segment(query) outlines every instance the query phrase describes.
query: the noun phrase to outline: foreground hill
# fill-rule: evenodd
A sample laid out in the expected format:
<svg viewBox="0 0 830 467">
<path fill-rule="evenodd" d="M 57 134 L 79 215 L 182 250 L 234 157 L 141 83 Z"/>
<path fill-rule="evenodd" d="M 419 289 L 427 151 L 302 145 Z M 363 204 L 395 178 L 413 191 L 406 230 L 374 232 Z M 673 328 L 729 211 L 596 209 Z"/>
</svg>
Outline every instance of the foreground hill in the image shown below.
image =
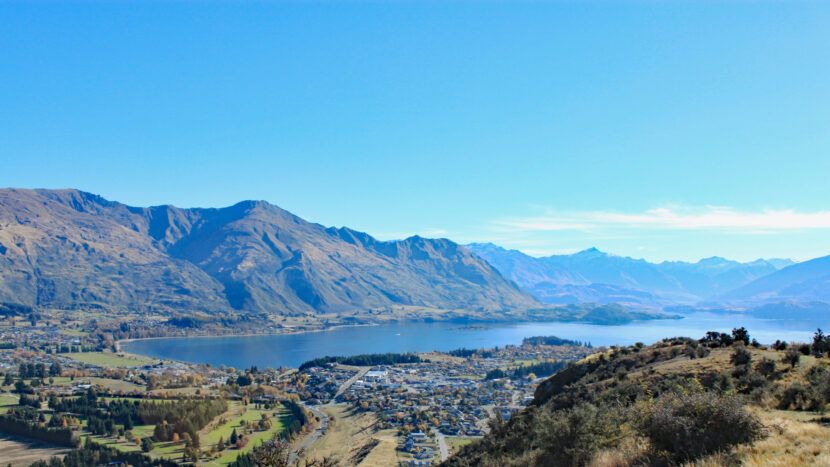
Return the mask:
<svg viewBox="0 0 830 467">
<path fill-rule="evenodd" d="M 715 334 L 699 341 L 686 338 L 666 339 L 652 346 L 635 345 L 595 354 L 557 373 L 539 385 L 532 404 L 505 422 L 497 420 L 486 437 L 465 447 L 444 463 L 449 466 L 511 466 L 730 465 L 826 465 L 830 460 L 830 431 L 822 414 L 830 400 L 830 373 L 827 356 L 828 340 L 811 350 L 822 357 L 805 356 L 796 349 L 775 350 L 732 343 L 732 336 Z"/>
<path fill-rule="evenodd" d="M 673 303 L 690 304 L 716 296 L 778 271 L 782 267 L 792 264 L 790 260 L 761 260 L 745 263 L 736 262 L 717 257 L 702 259 L 696 263 L 678 262 L 651 263 L 644 260 L 612 255 L 593 248 L 569 255 L 555 255 L 547 257 L 535 258 L 515 250 L 507 250 L 492 244 L 471 244 L 466 247 L 488 261 L 503 274 L 547 303 L 576 303 L 581 302 L 614 303 L 645 307 L 662 307 Z"/>
<path fill-rule="evenodd" d="M 485 261 L 449 240 L 414 237 L 399 241 L 381 242 L 364 233 L 345 228 L 335 229 L 311 223 L 264 201 L 246 201 L 221 209 L 183 209 L 171 206 L 132 207 L 77 190 L 39 190 L 5 189 L 0 190 L 0 301 L 49 308 L 99 308 L 128 311 L 202 310 L 210 312 L 238 311 L 289 314 L 343 311 L 401 305 L 489 311 L 538 307 L 540 302 L 505 278 Z"/>
</svg>

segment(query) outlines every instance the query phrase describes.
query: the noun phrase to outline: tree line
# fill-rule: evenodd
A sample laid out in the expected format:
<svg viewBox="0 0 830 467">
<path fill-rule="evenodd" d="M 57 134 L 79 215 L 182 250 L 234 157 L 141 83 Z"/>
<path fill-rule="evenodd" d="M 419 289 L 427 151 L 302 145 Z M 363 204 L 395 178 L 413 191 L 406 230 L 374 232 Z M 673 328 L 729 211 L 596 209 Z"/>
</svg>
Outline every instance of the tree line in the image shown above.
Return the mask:
<svg viewBox="0 0 830 467">
<path fill-rule="evenodd" d="M 34 408 L 21 406 L 11 408 L 4 414 L 0 415 L 0 432 L 4 432 L 63 446 L 74 447 L 78 445 L 78 440 L 69 428 L 59 427 L 50 427 L 45 424 L 45 419 Z"/>
<path fill-rule="evenodd" d="M 364 354 L 352 356 L 327 356 L 307 361 L 298 367 L 300 371 L 314 367 L 323 367 L 333 363 L 356 366 L 364 366 L 387 365 L 406 363 L 419 363 L 423 361 L 418 355 L 409 353 L 387 353 L 383 354 Z"/>
<path fill-rule="evenodd" d="M 557 346 L 569 345 L 576 346 L 584 346 L 590 348 L 593 346 L 588 342 L 584 342 L 560 338 L 556 336 L 533 336 L 524 338 L 521 345 L 534 346 L 538 345 Z"/>
<path fill-rule="evenodd" d="M 35 364 L 31 363 L 20 363 L 18 369 L 18 373 L 21 378 L 38 378 L 42 379 L 48 376 L 57 376 L 61 374 L 62 368 L 60 364 L 56 362 L 54 362 L 47 368 L 44 363 L 39 363 Z"/>
<path fill-rule="evenodd" d="M 83 467 L 99 465 L 107 465 L 113 463 L 122 462 L 133 467 L 176 467 L 177 463 L 164 459 L 153 459 L 148 456 L 138 452 L 121 452 L 116 449 L 87 440 L 84 445 L 72 450 L 62 459 L 58 457 L 51 458 L 48 463 L 44 461 L 38 461 L 32 464 L 31 467 Z"/>
<path fill-rule="evenodd" d="M 49 399 L 49 407 L 57 413 L 72 413 L 87 417 L 89 431 L 96 435 L 113 434 L 117 429 L 116 424 L 122 424 L 127 431 L 139 424 L 155 424 L 154 439 L 158 441 L 171 441 L 175 435 L 183 436 L 186 432 L 192 438 L 196 437 L 196 433 L 214 418 L 228 410 L 228 405 L 224 399 L 188 399 L 172 401 L 143 401 L 116 399 L 109 402 L 99 399 L 95 390 L 91 389 L 81 396 L 73 398 L 59 398 L 53 395 Z"/>
<path fill-rule="evenodd" d="M 566 361 L 556 360 L 554 361 L 547 361 L 529 365 L 516 367 L 511 369 L 503 370 L 498 368 L 488 371 L 484 379 L 489 380 L 501 378 L 521 379 L 529 376 L 532 374 L 538 377 L 543 377 L 552 375 L 566 366 Z"/>
</svg>

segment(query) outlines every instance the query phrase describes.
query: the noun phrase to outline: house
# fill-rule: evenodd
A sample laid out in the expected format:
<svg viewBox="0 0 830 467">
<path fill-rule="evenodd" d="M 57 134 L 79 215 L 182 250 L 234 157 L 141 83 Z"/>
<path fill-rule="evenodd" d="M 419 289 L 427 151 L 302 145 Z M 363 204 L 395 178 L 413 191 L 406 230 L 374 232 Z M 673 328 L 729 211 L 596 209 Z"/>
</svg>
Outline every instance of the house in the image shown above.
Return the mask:
<svg viewBox="0 0 830 467">
<path fill-rule="evenodd" d="M 435 455 L 435 451 L 430 448 L 424 447 L 415 454 L 416 459 L 430 459 L 434 457 Z"/>
</svg>

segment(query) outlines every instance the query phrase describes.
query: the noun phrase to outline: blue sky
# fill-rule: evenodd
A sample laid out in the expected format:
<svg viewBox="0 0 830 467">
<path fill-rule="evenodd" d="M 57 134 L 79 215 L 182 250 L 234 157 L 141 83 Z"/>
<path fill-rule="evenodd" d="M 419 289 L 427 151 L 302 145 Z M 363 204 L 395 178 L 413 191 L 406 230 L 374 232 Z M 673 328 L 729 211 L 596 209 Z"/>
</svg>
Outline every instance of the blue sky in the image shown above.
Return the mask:
<svg viewBox="0 0 830 467">
<path fill-rule="evenodd" d="M 244 199 L 264 199 L 324 225 L 346 225 L 388 240 L 414 234 L 448 237 L 460 242 L 490 241 L 537 255 L 575 251 L 589 247 L 652 260 L 698 258 L 715 255 L 744 260 L 774 256 L 801 259 L 830 254 L 830 6 L 818 2 L 479 2 L 87 3 L 3 2 L 0 14 L 0 186 L 78 188 L 133 205 L 225 206 Z"/>
</svg>

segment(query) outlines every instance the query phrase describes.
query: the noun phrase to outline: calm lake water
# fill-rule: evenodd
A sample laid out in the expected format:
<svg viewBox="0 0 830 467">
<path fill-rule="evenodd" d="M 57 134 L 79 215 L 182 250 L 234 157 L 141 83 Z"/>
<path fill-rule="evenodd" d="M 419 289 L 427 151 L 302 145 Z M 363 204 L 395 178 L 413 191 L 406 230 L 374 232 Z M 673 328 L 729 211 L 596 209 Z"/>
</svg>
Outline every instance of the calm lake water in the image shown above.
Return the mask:
<svg viewBox="0 0 830 467">
<path fill-rule="evenodd" d="M 521 343 L 524 337 L 545 335 L 590 342 L 595 346 L 625 345 L 637 342 L 652 343 L 665 337 L 684 336 L 699 338 L 710 330 L 728 332 L 735 327 L 745 326 L 752 337 L 763 343 L 770 343 L 777 339 L 808 342 L 817 327 L 829 327 L 824 323 L 796 319 L 780 320 L 769 320 L 734 314 L 692 313 L 679 320 L 660 320 L 636 322 L 624 325 L 605 326 L 573 323 L 550 322 L 490 325 L 487 329 L 470 329 L 456 323 L 403 323 L 377 326 L 345 327 L 327 331 L 280 335 L 229 337 L 174 338 L 142 340 L 123 343 L 122 349 L 129 352 L 161 358 L 246 368 L 255 365 L 261 367 L 297 367 L 305 361 L 322 356 L 414 351 L 450 350 L 462 347 L 471 348 L 482 348 Z"/>
</svg>

